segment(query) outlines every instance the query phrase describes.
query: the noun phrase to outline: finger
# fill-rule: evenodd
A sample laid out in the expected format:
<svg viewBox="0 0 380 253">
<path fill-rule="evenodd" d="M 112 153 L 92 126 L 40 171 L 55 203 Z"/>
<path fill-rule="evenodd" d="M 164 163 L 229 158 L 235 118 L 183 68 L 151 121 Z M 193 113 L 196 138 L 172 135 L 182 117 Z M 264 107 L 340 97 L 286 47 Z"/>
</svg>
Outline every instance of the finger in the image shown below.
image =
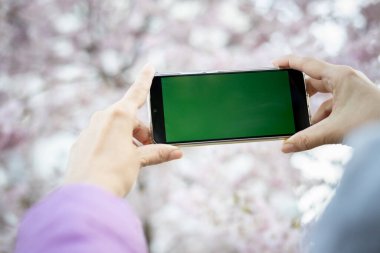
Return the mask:
<svg viewBox="0 0 380 253">
<path fill-rule="evenodd" d="M 299 132 L 292 136 L 283 143 L 282 150 L 285 153 L 295 152 L 307 150 L 326 144 L 337 143 L 341 141 L 339 136 L 337 133 L 337 129 L 335 128 L 336 124 L 333 124 L 331 120 L 328 118 Z"/>
<path fill-rule="evenodd" d="M 124 108 L 128 108 L 130 105 L 133 109 L 137 109 L 136 110 L 142 106 L 145 102 L 151 87 L 152 80 L 154 76 L 155 71 L 153 66 L 148 64 L 142 70 L 139 74 L 135 82 L 133 83 L 124 96 L 121 100 L 117 102 L 118 105 L 123 107 Z"/>
<path fill-rule="evenodd" d="M 274 65 L 281 68 L 290 68 L 298 70 L 303 72 L 314 79 L 321 80 L 328 78 L 329 80 L 330 76 L 331 69 L 333 65 L 328 63 L 324 61 L 313 58 L 307 57 L 301 57 L 293 55 L 289 55 L 281 58 L 277 59 L 273 62 Z M 332 88 L 329 82 L 323 82 L 322 84 L 326 85 L 325 89 L 332 93 Z"/>
<path fill-rule="evenodd" d="M 158 164 L 169 161 L 181 158 L 182 156 L 182 151 L 177 147 L 171 145 L 163 144 L 149 144 L 151 145 L 147 145 L 139 147 L 138 146 L 138 151 L 140 159 L 141 165 L 144 166 Z"/>
<path fill-rule="evenodd" d="M 315 79 L 310 78 L 306 78 L 308 79 L 305 79 L 306 90 L 308 94 L 310 97 L 314 95 L 316 92 L 317 94 L 317 91 L 311 83 L 312 81 L 313 80 L 320 81 Z"/>
<path fill-rule="evenodd" d="M 311 124 L 315 124 L 326 118 L 331 114 L 333 106 L 333 99 L 331 98 L 322 103 L 316 112 L 313 116 L 311 120 Z"/>
<path fill-rule="evenodd" d="M 133 137 L 132 140 L 132 142 L 136 147 L 143 146 L 143 145 L 140 141 Z"/>
<path fill-rule="evenodd" d="M 323 85 L 324 80 L 319 80 L 312 78 L 308 78 L 305 80 L 307 93 L 310 95 L 308 96 L 312 96 L 318 92 L 326 93 L 329 92 L 325 87 L 324 83 Z"/>
<path fill-rule="evenodd" d="M 152 142 L 151 137 L 151 133 L 150 128 L 149 128 L 139 120 L 136 120 L 133 132 L 133 137 L 137 139 L 139 142 L 145 145 L 147 144 L 151 144 Z"/>
</svg>

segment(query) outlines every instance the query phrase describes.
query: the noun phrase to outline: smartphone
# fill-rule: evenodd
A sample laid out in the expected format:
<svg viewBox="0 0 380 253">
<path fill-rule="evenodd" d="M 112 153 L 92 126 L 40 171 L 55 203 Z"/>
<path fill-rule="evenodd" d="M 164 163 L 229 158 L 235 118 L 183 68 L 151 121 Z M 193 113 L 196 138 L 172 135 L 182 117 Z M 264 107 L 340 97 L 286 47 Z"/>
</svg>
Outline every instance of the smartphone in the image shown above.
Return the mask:
<svg viewBox="0 0 380 253">
<path fill-rule="evenodd" d="M 308 101 L 308 97 L 305 89 L 304 76 L 302 72 L 291 69 L 269 69 L 265 70 L 235 71 L 229 72 L 221 71 L 194 73 L 156 74 L 153 79 L 149 98 L 152 133 L 153 142 L 180 145 L 190 145 L 250 141 L 255 140 L 282 139 L 292 135 L 310 126 L 310 121 Z"/>
</svg>

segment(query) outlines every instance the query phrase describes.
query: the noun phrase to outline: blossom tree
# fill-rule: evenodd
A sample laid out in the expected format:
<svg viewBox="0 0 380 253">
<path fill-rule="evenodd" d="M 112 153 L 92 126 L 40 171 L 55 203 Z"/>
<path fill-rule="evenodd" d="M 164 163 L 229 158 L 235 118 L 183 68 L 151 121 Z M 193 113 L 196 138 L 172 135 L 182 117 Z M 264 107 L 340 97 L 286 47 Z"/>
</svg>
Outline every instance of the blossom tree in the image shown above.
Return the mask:
<svg viewBox="0 0 380 253">
<path fill-rule="evenodd" d="M 21 215 L 44 194 L 59 184 L 65 169 L 69 148 L 94 111 L 103 108 L 122 96 L 134 78 L 137 70 L 146 62 L 154 63 L 158 72 L 222 69 L 248 69 L 271 66 L 271 61 L 276 57 L 290 53 L 319 57 L 337 63 L 350 65 L 364 72 L 375 82 L 380 82 L 380 15 L 380 2 L 372 0 L 351 1 L 335 0 L 308 1 L 304 0 L 221 0 L 187 1 L 171 0 L 156 1 L 152 0 L 0 0 L 0 252 L 11 252 Z M 184 158 L 172 163 L 144 169 L 134 191 L 128 198 L 142 219 L 151 252 L 297 252 L 302 250 L 301 242 L 305 231 L 322 210 L 342 174 L 342 166 L 350 155 L 350 149 L 342 146 L 323 147 L 291 156 L 280 154 L 280 142 L 253 143 L 186 148 Z M 313 110 L 325 97 L 317 95 L 313 100 Z M 148 121 L 145 107 L 140 114 L 144 122 Z"/>
</svg>

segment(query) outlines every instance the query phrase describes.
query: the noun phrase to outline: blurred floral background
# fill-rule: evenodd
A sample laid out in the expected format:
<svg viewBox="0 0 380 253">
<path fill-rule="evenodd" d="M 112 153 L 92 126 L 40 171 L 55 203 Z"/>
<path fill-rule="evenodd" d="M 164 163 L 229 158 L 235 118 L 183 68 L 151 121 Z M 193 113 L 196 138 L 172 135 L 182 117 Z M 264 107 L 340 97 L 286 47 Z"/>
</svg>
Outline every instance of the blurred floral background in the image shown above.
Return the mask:
<svg viewBox="0 0 380 253">
<path fill-rule="evenodd" d="M 140 68 L 147 62 L 154 64 L 158 72 L 222 69 L 226 70 L 269 67 L 273 59 L 284 54 L 294 53 L 322 58 L 335 63 L 350 65 L 364 72 L 375 82 L 380 83 L 380 0 L 368 0 L 205 0 L 201 1 L 185 0 L 0 0 L 0 253 L 11 252 L 20 218 L 26 210 L 42 196 L 59 185 L 64 172 L 70 146 L 93 112 L 106 106 L 122 96 Z M 172 252 L 297 252 L 307 249 L 307 232 L 333 193 L 341 175 L 343 165 L 350 158 L 351 148 L 339 145 L 326 146 L 291 156 L 280 153 L 280 141 L 186 148 L 183 160 L 144 169 L 133 192 L 128 198 L 142 219 L 151 252 L 155 253 Z M 317 95 L 312 101 L 313 111 L 325 97 Z M 144 107 L 140 117 L 148 123 L 147 111 Z"/>
</svg>

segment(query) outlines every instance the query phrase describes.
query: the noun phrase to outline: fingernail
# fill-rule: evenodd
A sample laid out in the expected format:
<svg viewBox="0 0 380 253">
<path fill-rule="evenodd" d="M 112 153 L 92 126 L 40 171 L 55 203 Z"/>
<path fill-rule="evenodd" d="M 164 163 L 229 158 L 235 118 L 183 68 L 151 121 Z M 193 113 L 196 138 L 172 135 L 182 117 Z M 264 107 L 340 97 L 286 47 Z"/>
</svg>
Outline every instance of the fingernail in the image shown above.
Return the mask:
<svg viewBox="0 0 380 253">
<path fill-rule="evenodd" d="M 174 149 L 176 150 L 171 151 L 169 156 L 170 160 L 178 159 L 182 157 L 182 151 L 178 149 Z"/>
<path fill-rule="evenodd" d="M 285 142 L 282 147 L 282 151 L 285 153 L 288 153 L 296 151 L 296 148 L 294 144 L 293 143 Z"/>
<path fill-rule="evenodd" d="M 149 62 L 144 65 L 144 69 L 149 69 L 149 71 L 153 71 L 151 72 L 155 73 L 155 69 L 154 65 Z"/>
<path fill-rule="evenodd" d="M 146 68 L 153 68 L 154 67 L 152 63 L 150 62 L 146 62 L 144 66 Z"/>
</svg>

